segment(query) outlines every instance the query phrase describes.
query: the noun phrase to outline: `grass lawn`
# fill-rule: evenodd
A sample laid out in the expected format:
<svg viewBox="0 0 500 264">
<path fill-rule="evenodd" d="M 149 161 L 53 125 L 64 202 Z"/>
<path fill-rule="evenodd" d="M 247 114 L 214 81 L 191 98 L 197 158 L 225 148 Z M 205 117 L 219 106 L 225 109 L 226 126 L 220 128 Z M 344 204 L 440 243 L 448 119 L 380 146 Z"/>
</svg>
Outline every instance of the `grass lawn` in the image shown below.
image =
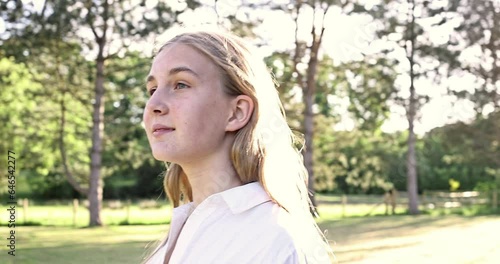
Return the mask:
<svg viewBox="0 0 500 264">
<path fill-rule="evenodd" d="M 328 237 L 340 263 L 496 263 L 500 258 L 500 241 L 499 236 L 500 216 L 478 216 L 474 217 L 454 216 L 436 216 L 424 215 L 415 217 L 398 215 L 394 216 L 359 217 L 338 219 L 325 219 L 320 222 L 321 230 L 328 229 Z M 107 263 L 139 263 L 148 245 L 152 246 L 151 242 L 163 236 L 168 231 L 168 225 L 157 225 L 131 226 L 109 226 L 102 228 L 81 228 L 48 226 L 16 227 L 16 257 L 7 256 L 6 246 L 2 246 L 0 263 Z M 1 237 L 5 237 L 9 229 L 4 226 L 0 228 Z M 324 206 L 322 215 L 324 216 L 328 208 Z"/>
<path fill-rule="evenodd" d="M 101 220 L 107 225 L 118 225 L 123 222 L 127 221 L 131 224 L 149 225 L 156 224 L 167 224 L 170 220 L 171 207 L 167 205 L 156 208 L 140 208 L 136 205 L 130 206 L 128 214 L 126 208 L 114 209 L 104 208 L 101 212 Z M 21 205 L 17 207 L 17 223 L 21 224 L 26 221 L 32 225 L 53 226 L 69 226 L 73 227 L 74 215 L 72 207 L 67 205 L 46 205 L 42 206 L 29 206 L 25 213 Z M 89 219 L 89 212 L 85 207 L 80 207 L 76 213 L 76 227 L 84 227 L 88 225 Z M 4 216 L 0 221 L 0 225 L 6 225 L 8 220 Z"/>
<path fill-rule="evenodd" d="M 2 245 L 2 251 L 0 257 L 0 263 L 48 263 L 52 264 L 65 263 L 140 263 L 143 255 L 146 251 L 146 247 L 154 247 L 154 241 L 161 238 L 168 230 L 168 225 L 149 225 L 147 226 L 111 226 L 99 228 L 44 227 L 46 226 L 22 227 L 16 228 L 16 256 L 13 257 L 7 254 L 6 247 Z M 5 227 L 0 227 L 2 238 L 9 230 Z"/>
<path fill-rule="evenodd" d="M 89 217 L 89 213 L 86 208 L 81 207 L 77 210 L 75 218 L 72 206 L 68 205 L 30 205 L 25 212 L 22 206 L 17 206 L 16 217 L 16 223 L 23 226 L 26 221 L 30 225 L 53 226 L 84 227 L 88 225 Z M 116 209 L 104 208 L 101 212 L 101 219 L 105 225 L 121 225 L 124 221 L 131 225 L 149 225 L 168 224 L 171 216 L 171 209 L 170 205 L 166 205 L 156 208 L 141 208 L 136 204 L 129 206 L 128 213 L 126 207 Z M 361 217 L 369 215 L 381 215 L 385 213 L 385 208 L 383 204 L 370 204 L 362 203 L 348 204 L 342 207 L 342 204 L 325 202 L 318 209 L 318 210 L 323 219 L 319 221 L 337 219 L 348 217 Z M 400 205 L 396 210 L 396 214 L 405 214 L 405 209 Z M 7 225 L 8 218 L 2 217 L 0 220 L 0 225 Z"/>
</svg>

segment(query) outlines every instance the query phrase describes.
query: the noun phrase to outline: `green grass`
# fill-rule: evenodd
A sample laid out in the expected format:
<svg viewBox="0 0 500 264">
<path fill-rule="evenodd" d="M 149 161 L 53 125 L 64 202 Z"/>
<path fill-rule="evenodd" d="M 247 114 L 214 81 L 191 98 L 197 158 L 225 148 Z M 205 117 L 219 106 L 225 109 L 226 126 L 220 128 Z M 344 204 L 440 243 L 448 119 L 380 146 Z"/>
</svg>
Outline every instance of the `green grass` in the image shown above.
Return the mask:
<svg viewBox="0 0 500 264">
<path fill-rule="evenodd" d="M 433 210 L 427 209 L 423 209 L 421 214 L 427 214 L 433 216 L 443 216 L 452 215 L 471 216 L 475 216 L 496 215 L 500 215 L 500 208 L 494 209 L 489 205 L 472 205 L 468 206 L 465 206 L 453 208 L 447 208 L 431 209 Z"/>
<path fill-rule="evenodd" d="M 369 262 L 384 263 L 491 263 L 487 260 L 499 258 L 496 248 L 500 248 L 500 241 L 492 230 L 500 226 L 500 216 L 475 216 L 496 213 L 486 207 L 480 206 L 429 210 L 416 217 L 406 215 L 406 206 L 398 205 L 395 216 L 385 216 L 385 206 L 379 199 L 372 197 L 358 197 L 350 198 L 346 206 L 342 205 L 340 197 L 326 196 L 320 198 L 321 203 L 318 209 L 320 216 L 317 220 L 322 230 L 328 230 L 328 237 L 340 263 L 354 263 L 365 260 Z M 88 209 L 80 207 L 77 214 L 77 225 L 73 227 L 73 208 L 68 205 L 31 205 L 25 213 L 21 205 L 17 207 L 16 248 L 17 257 L 9 257 L 4 243 L 0 256 L 0 263 L 134 263 L 139 263 L 148 248 L 154 247 L 155 241 L 167 235 L 171 209 L 168 204 L 158 208 L 140 208 L 138 204 L 131 204 L 128 216 L 126 208 L 116 209 L 105 208 L 102 212 L 102 219 L 106 226 L 101 228 L 84 228 L 88 223 Z M 9 230 L 6 226 L 7 215 L 3 213 L 0 222 L 0 234 L 6 244 Z M 453 252 L 445 250 L 434 250 L 444 245 L 448 248 L 457 248 Z M 417 256 L 409 261 L 402 256 L 409 254 Z M 442 254 L 453 255 L 448 259 L 439 259 Z M 19 226 L 26 222 L 34 226 Z M 466 230 L 470 229 L 469 233 L 457 236 Z M 461 254 L 468 251 L 471 257 Z M 441 238 L 450 236 L 450 241 Z M 463 261 L 466 257 L 473 261 Z M 471 241 L 476 244 L 467 243 Z"/>
<path fill-rule="evenodd" d="M 69 205 L 29 205 L 25 213 L 22 206 L 17 206 L 16 211 L 16 221 L 18 225 L 40 226 L 53 226 L 84 227 L 88 225 L 89 219 L 89 213 L 87 209 L 81 206 L 77 211 L 76 218 L 76 226 L 74 223 L 73 207 Z M 321 205 L 318 209 L 320 216 L 319 222 L 347 218 L 373 216 L 385 215 L 385 206 L 379 197 L 361 196 L 356 196 L 350 197 L 346 206 L 342 205 L 340 196 L 318 196 Z M 137 204 L 131 204 L 128 215 L 126 207 L 115 209 L 104 208 L 101 213 L 101 219 L 105 225 L 146 225 L 169 224 L 171 215 L 171 209 L 170 205 L 163 205 L 158 208 L 142 208 Z M 487 206 L 481 205 L 476 205 L 457 208 L 444 208 L 428 210 L 422 207 L 422 212 L 433 216 L 454 215 L 460 215 L 467 216 L 495 214 L 500 212 L 492 210 Z M 396 208 L 396 215 L 405 215 L 407 210 L 405 205 L 399 204 Z M 0 219 L 0 226 L 6 226 L 8 220 L 5 216 Z"/>
<path fill-rule="evenodd" d="M 84 227 L 88 225 L 89 219 L 89 212 L 86 208 L 80 207 L 76 214 L 76 225 L 74 225 L 74 216 L 72 207 L 63 205 L 39 205 L 35 206 L 29 206 L 26 212 L 22 208 L 18 206 L 16 211 L 17 215 L 16 220 L 17 224 L 21 225 L 25 224 L 30 225 L 57 226 L 69 226 Z M 140 224 L 144 225 L 165 224 L 170 223 L 171 211 L 170 206 L 163 206 L 159 208 L 154 208 L 142 209 L 135 205 L 132 205 L 127 218 L 127 211 L 125 208 L 119 209 L 110 209 L 106 208 L 101 211 L 101 218 L 105 225 L 121 225 L 125 224 L 129 225 Z M 5 226 L 8 219 L 4 217 L 0 220 L 0 225 Z"/>
<path fill-rule="evenodd" d="M 89 211 L 84 207 L 80 206 L 76 214 L 76 226 L 74 222 L 73 206 L 60 204 L 58 205 L 30 205 L 25 212 L 22 206 L 17 206 L 16 209 L 17 216 L 16 221 L 18 225 L 26 225 L 33 226 L 37 225 L 46 226 L 60 226 L 83 227 L 88 226 L 89 216 Z M 115 209 L 104 208 L 101 212 L 101 219 L 105 225 L 143 225 L 166 224 L 170 222 L 171 213 L 171 209 L 170 205 L 164 205 L 158 208 L 141 208 L 136 204 L 131 204 L 128 215 L 126 207 Z M 345 207 L 338 203 L 330 201 L 326 201 L 318 210 L 321 217 L 320 221 L 331 219 L 337 219 L 349 217 L 361 217 L 369 215 L 380 215 L 385 213 L 385 206 L 382 204 L 367 204 L 359 203 L 347 204 Z M 395 212 L 398 214 L 405 214 L 405 209 L 400 205 Z M 0 226 L 6 226 L 8 218 L 0 218 Z M 337 199 L 334 197 L 327 197 L 322 200 L 331 199 Z"/>
<path fill-rule="evenodd" d="M 343 206 L 340 204 L 321 204 L 318 209 L 318 212 L 320 216 L 318 220 L 319 222 L 335 220 L 345 218 L 351 218 L 373 216 L 381 215 L 385 215 L 385 205 L 381 204 L 350 204 Z M 395 213 L 399 215 L 402 214 L 406 214 L 407 209 L 400 206 L 396 208 Z"/>
<path fill-rule="evenodd" d="M 88 225 L 89 219 L 89 211 L 81 204 L 77 211 L 75 220 L 71 201 L 52 201 L 50 204 L 44 205 L 36 203 L 28 206 L 26 212 L 20 204 L 16 208 L 17 215 L 16 220 L 18 225 L 28 225 L 84 227 Z M 383 197 L 379 195 L 349 195 L 345 207 L 342 203 L 342 196 L 338 195 L 327 195 L 319 194 L 315 197 L 321 206 L 317 209 L 321 217 L 319 221 L 335 219 L 370 216 L 385 215 L 385 205 L 383 202 Z M 122 203 L 122 208 L 116 209 L 104 208 L 101 213 L 101 219 L 105 225 L 144 225 L 167 224 L 170 220 L 171 206 L 166 203 L 160 203 L 158 208 L 142 208 L 144 203 L 132 203 L 127 214 L 126 203 Z M 457 208 L 442 208 L 430 209 L 420 206 L 423 213 L 435 216 L 452 215 L 461 215 L 466 216 L 496 214 L 500 213 L 498 210 L 494 211 L 486 205 L 470 205 Z M 407 213 L 406 199 L 402 197 L 398 199 L 399 204 L 396 208 L 396 214 L 403 215 Z M 0 226 L 5 226 L 8 220 L 5 216 L 0 219 Z M 104 203 L 107 207 L 113 201 L 105 201 Z M 157 201 L 153 201 L 154 205 L 158 205 Z"/>
<path fill-rule="evenodd" d="M 168 225 L 156 225 L 152 226 L 111 226 L 100 228 L 81 228 L 59 227 L 20 227 L 16 228 L 16 257 L 9 256 L 6 251 L 2 250 L 0 257 L 0 263 L 24 263 L 28 264 L 35 263 L 72 263 L 76 264 L 81 263 L 139 263 L 148 246 L 153 247 L 155 241 L 167 234 L 168 229 Z M 8 232 L 8 227 L 0 227 L 2 236 Z"/>
<path fill-rule="evenodd" d="M 500 216 L 467 217 L 454 215 L 437 217 L 428 215 L 417 216 L 397 215 L 395 216 L 365 217 L 323 220 L 320 224 L 321 230 L 328 230 L 327 237 L 330 241 L 340 263 L 357 263 L 362 260 L 371 263 L 493 263 L 499 256 L 500 241 L 494 230 L 500 225 Z M 3 248 L 0 257 L 0 263 L 10 264 L 15 263 L 49 263 L 53 264 L 66 263 L 78 264 L 89 263 L 139 263 L 146 252 L 154 246 L 156 241 L 168 233 L 168 225 L 152 225 L 148 226 L 108 226 L 100 228 L 80 228 L 49 226 L 16 227 L 16 257 L 10 257 Z M 0 227 L 2 237 L 10 230 L 6 227 Z"/>
</svg>

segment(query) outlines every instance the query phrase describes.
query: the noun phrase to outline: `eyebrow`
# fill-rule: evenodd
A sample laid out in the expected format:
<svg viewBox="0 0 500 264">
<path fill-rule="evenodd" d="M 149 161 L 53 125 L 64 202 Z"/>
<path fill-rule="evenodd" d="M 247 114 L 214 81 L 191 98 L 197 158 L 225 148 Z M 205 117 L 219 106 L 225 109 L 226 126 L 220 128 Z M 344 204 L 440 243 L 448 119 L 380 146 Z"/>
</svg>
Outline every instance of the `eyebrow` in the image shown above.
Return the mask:
<svg viewBox="0 0 500 264">
<path fill-rule="evenodd" d="M 199 75 L 193 70 L 185 66 L 181 66 L 173 68 L 168 72 L 168 75 L 172 75 L 176 74 L 180 72 L 186 72 L 191 74 L 198 78 L 199 78 Z M 148 83 L 155 80 L 155 78 L 153 75 L 149 75 L 146 79 L 146 83 Z"/>
</svg>

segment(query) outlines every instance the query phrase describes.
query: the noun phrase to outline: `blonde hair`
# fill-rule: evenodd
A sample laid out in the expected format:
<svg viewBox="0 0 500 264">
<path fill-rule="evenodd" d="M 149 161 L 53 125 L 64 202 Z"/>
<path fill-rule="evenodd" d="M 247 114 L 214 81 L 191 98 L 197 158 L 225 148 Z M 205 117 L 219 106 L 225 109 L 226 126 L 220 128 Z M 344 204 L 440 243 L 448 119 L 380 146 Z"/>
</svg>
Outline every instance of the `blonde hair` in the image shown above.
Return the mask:
<svg viewBox="0 0 500 264">
<path fill-rule="evenodd" d="M 247 95 L 254 101 L 253 113 L 248 123 L 236 133 L 231 152 L 232 165 L 242 183 L 260 182 L 273 201 L 290 213 L 309 219 L 321 235 L 322 239 L 326 241 L 310 214 L 311 203 L 309 198 L 307 186 L 307 171 L 304 166 L 302 156 L 298 147 L 303 145 L 303 140 L 292 132 L 286 121 L 285 113 L 276 88 L 276 84 L 262 58 L 256 58 L 255 53 L 246 45 L 242 39 L 227 32 L 211 31 L 199 31 L 179 34 L 168 41 L 159 49 L 158 54 L 167 46 L 174 44 L 182 44 L 190 46 L 203 54 L 208 58 L 218 67 L 225 93 L 232 95 Z M 164 181 L 164 187 L 169 199 L 174 207 L 193 200 L 192 191 L 187 176 L 178 164 L 168 163 Z"/>
</svg>

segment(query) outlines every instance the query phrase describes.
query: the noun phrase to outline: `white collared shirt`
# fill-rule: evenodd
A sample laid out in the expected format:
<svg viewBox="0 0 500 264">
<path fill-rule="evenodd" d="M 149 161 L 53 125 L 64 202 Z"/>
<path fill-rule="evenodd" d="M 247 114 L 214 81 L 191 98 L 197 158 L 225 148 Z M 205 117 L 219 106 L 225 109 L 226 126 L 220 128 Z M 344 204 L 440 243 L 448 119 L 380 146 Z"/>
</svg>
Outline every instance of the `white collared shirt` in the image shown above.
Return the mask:
<svg viewBox="0 0 500 264">
<path fill-rule="evenodd" d="M 282 208 L 273 202 L 260 183 L 254 182 L 211 195 L 195 208 L 191 202 L 173 209 L 169 237 L 154 253 L 146 264 L 163 264 L 165 259 L 171 264 L 226 263 L 268 263 L 272 264 L 313 263 L 330 263 L 330 259 L 321 242 L 320 236 L 316 232 L 312 225 L 299 224 Z M 173 245 L 174 238 L 178 241 Z"/>
</svg>

